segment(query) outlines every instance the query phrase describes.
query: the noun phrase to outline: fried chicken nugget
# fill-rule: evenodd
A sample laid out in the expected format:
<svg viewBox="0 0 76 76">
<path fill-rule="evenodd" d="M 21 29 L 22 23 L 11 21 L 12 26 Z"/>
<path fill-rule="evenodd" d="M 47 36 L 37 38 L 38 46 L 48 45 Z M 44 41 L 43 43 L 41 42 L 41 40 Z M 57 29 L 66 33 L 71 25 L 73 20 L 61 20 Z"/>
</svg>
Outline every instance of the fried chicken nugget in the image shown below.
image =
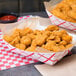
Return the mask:
<svg viewBox="0 0 76 76">
<path fill-rule="evenodd" d="M 27 36 L 23 36 L 20 41 L 21 43 L 26 45 L 27 46 L 31 44 L 31 38 Z"/>
<path fill-rule="evenodd" d="M 59 27 L 55 25 L 51 25 L 49 26 L 44 30 L 49 31 L 59 30 Z"/>
<path fill-rule="evenodd" d="M 62 41 L 58 44 L 63 45 L 67 45 L 67 42 L 63 40 L 64 41 Z"/>
<path fill-rule="evenodd" d="M 21 50 L 25 50 L 26 46 L 24 44 L 20 43 L 16 44 L 15 43 L 15 47 L 21 49 Z"/>
<path fill-rule="evenodd" d="M 34 52 L 36 48 L 35 46 L 31 46 L 27 48 L 26 51 L 29 51 Z"/>
<path fill-rule="evenodd" d="M 67 31 L 65 30 L 61 30 L 59 31 L 53 31 L 52 34 L 56 36 L 62 37 L 62 35 L 67 34 Z"/>
<path fill-rule="evenodd" d="M 24 28 L 20 33 L 21 36 L 24 36 L 28 34 L 33 32 L 33 30 L 27 27 L 28 28 Z"/>
<path fill-rule="evenodd" d="M 40 46 L 44 44 L 46 40 L 47 36 L 48 35 L 42 35 L 40 34 L 36 36 L 35 41 L 36 45 L 39 45 Z"/>
<path fill-rule="evenodd" d="M 55 36 L 55 40 L 54 38 L 55 42 L 57 42 L 57 43 L 61 41 L 61 38 L 59 36 Z"/>
<path fill-rule="evenodd" d="M 35 46 L 36 48 L 37 44 L 35 39 L 33 40 L 32 41 L 31 46 Z"/>
<path fill-rule="evenodd" d="M 36 35 L 41 34 L 41 31 L 39 30 L 35 30 L 32 32 Z"/>
<path fill-rule="evenodd" d="M 53 46 L 53 52 L 57 52 L 61 51 L 60 47 L 58 46 Z"/>
<path fill-rule="evenodd" d="M 63 35 L 62 38 L 62 40 L 67 41 L 65 42 L 70 43 L 72 40 L 72 36 L 67 35 Z"/>
<path fill-rule="evenodd" d="M 32 39 L 32 40 L 35 39 L 35 38 L 37 36 L 32 33 L 26 35 Z"/>
<path fill-rule="evenodd" d="M 18 37 L 16 36 L 20 36 L 21 29 L 16 29 L 12 32 L 14 33 L 10 36 L 13 38 Z"/>
<path fill-rule="evenodd" d="M 52 34 L 52 32 L 47 30 L 48 31 L 42 30 L 42 32 L 41 30 L 42 34 L 44 34 L 48 36 L 51 34 Z"/>
<path fill-rule="evenodd" d="M 62 51 L 66 49 L 65 48 L 64 45 L 59 45 L 59 47 Z"/>
<path fill-rule="evenodd" d="M 17 36 L 17 37 L 13 39 L 10 43 L 10 44 L 14 46 L 15 44 L 19 43 L 20 39 L 20 36 Z"/>
<path fill-rule="evenodd" d="M 72 44 L 68 44 L 67 46 L 66 44 L 66 49 L 70 48 L 74 45 Z"/>
<path fill-rule="evenodd" d="M 68 16 L 74 19 L 76 19 L 76 10 L 72 10 L 68 11 Z"/>
<path fill-rule="evenodd" d="M 45 45 L 42 45 L 42 48 L 44 48 L 48 50 L 53 51 L 53 46 L 57 45 L 56 44 L 55 41 L 50 41 L 52 40 L 48 41 Z"/>
<path fill-rule="evenodd" d="M 10 42 L 14 39 L 7 35 L 4 35 L 3 38 L 5 41 Z"/>
<path fill-rule="evenodd" d="M 56 39 L 55 38 L 55 36 L 51 34 L 46 40 L 47 41 Z"/>
</svg>

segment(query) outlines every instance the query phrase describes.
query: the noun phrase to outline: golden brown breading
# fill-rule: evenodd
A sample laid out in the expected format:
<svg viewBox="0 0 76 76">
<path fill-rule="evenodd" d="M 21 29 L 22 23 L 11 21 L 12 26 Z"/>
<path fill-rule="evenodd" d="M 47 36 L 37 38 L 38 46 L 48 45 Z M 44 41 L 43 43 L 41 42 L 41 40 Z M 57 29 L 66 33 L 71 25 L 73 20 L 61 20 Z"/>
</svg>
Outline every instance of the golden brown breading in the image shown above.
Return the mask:
<svg viewBox="0 0 76 76">
<path fill-rule="evenodd" d="M 73 44 L 70 44 L 66 45 L 66 47 L 67 49 L 73 46 Z"/>
<path fill-rule="evenodd" d="M 20 41 L 21 43 L 26 45 L 27 46 L 31 44 L 31 38 L 27 36 L 23 36 Z"/>
<path fill-rule="evenodd" d="M 10 42 L 14 39 L 13 38 L 7 35 L 4 35 L 3 38 L 5 41 Z"/>
<path fill-rule="evenodd" d="M 14 47 L 21 49 L 21 50 L 25 50 L 26 46 L 23 44 L 19 43 L 14 45 L 16 46 Z"/>
<path fill-rule="evenodd" d="M 38 34 L 40 35 L 37 35 L 35 39 L 36 45 L 39 45 L 40 46 L 44 44 L 46 40 L 47 36 L 48 35 L 44 35 Z"/>
<path fill-rule="evenodd" d="M 59 27 L 55 25 L 50 25 L 44 30 L 48 31 L 52 31 L 59 30 Z"/>
<path fill-rule="evenodd" d="M 52 32 L 47 30 L 48 31 L 43 30 L 41 31 L 42 33 L 43 34 L 48 36 L 52 34 Z"/>
<path fill-rule="evenodd" d="M 51 34 L 47 39 L 46 41 L 53 40 L 55 39 L 55 36 Z"/>
<path fill-rule="evenodd" d="M 31 46 L 27 48 L 26 51 L 29 51 L 34 52 L 36 48 L 35 46 Z"/>
<path fill-rule="evenodd" d="M 63 45 L 67 45 L 67 42 L 63 40 L 64 41 L 62 41 L 58 44 Z"/>
<path fill-rule="evenodd" d="M 27 27 L 28 28 L 23 28 L 25 29 L 21 30 L 20 35 L 23 36 L 27 35 L 28 34 L 33 32 L 33 30 Z"/>
<path fill-rule="evenodd" d="M 68 12 L 68 16 L 74 19 L 76 19 L 76 15 L 75 17 L 76 13 L 76 9 L 75 11 L 71 10 Z"/>
<path fill-rule="evenodd" d="M 48 50 L 53 51 L 53 45 L 54 47 L 56 45 L 55 41 L 49 41 L 44 45 L 41 47 L 44 48 Z"/>
<path fill-rule="evenodd" d="M 15 45 L 15 44 L 19 43 L 20 39 L 20 37 L 18 36 L 14 38 L 10 43 L 11 45 Z"/>
<path fill-rule="evenodd" d="M 26 35 L 32 39 L 32 40 L 35 39 L 36 35 L 33 34 L 35 33 L 31 33 Z"/>
<path fill-rule="evenodd" d="M 67 35 L 63 35 L 62 38 L 62 40 L 67 41 L 65 42 L 70 43 L 72 40 L 72 36 Z"/>
<path fill-rule="evenodd" d="M 40 30 L 34 30 L 33 33 L 34 35 L 38 35 L 42 33 L 41 32 Z"/>
<path fill-rule="evenodd" d="M 53 46 L 53 50 L 54 52 L 58 52 L 62 50 L 62 49 L 59 48 L 59 46 Z"/>
<path fill-rule="evenodd" d="M 61 40 L 59 36 L 55 36 L 55 40 L 54 38 L 55 42 L 57 42 L 57 43 L 61 41 Z"/>
</svg>

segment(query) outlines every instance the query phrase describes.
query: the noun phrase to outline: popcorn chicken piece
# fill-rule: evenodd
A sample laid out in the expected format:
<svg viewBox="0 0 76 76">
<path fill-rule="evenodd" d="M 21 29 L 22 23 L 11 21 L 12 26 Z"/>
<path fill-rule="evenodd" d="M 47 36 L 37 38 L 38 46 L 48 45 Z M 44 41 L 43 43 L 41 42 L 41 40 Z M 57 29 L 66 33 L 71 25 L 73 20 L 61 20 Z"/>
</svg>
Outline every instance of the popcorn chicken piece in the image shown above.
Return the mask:
<svg viewBox="0 0 76 76">
<path fill-rule="evenodd" d="M 61 34 L 67 34 L 67 31 L 65 30 L 60 30 Z"/>
<path fill-rule="evenodd" d="M 35 39 L 35 38 L 37 36 L 32 33 L 26 35 L 32 39 L 32 40 Z"/>
<path fill-rule="evenodd" d="M 10 42 L 14 39 L 7 35 L 4 35 L 3 38 L 5 41 Z"/>
<path fill-rule="evenodd" d="M 33 32 L 33 30 L 27 27 L 28 28 L 23 29 L 20 33 L 21 36 L 24 36 L 28 34 Z"/>
<path fill-rule="evenodd" d="M 68 44 L 67 46 L 66 44 L 66 49 L 70 48 L 74 45 L 72 44 Z"/>
<path fill-rule="evenodd" d="M 48 45 L 42 45 L 42 48 L 52 51 L 53 50 L 52 46 Z"/>
<path fill-rule="evenodd" d="M 62 50 L 57 46 L 53 46 L 53 52 L 58 52 Z"/>
<path fill-rule="evenodd" d="M 33 40 L 32 41 L 31 46 L 35 46 L 36 48 L 37 44 L 35 39 Z"/>
<path fill-rule="evenodd" d="M 65 50 L 65 49 L 64 45 L 59 45 L 59 47 L 61 51 Z"/>
<path fill-rule="evenodd" d="M 67 41 L 65 42 L 70 43 L 72 40 L 72 36 L 67 35 L 63 35 L 62 38 L 62 40 Z"/>
<path fill-rule="evenodd" d="M 20 43 L 16 44 L 15 43 L 15 47 L 21 49 L 21 50 L 25 50 L 26 46 L 24 44 Z"/>
<path fill-rule="evenodd" d="M 53 33 L 51 31 L 47 31 L 43 30 L 41 31 L 43 35 L 44 34 L 48 36 Z"/>
<path fill-rule="evenodd" d="M 34 52 L 36 48 L 35 46 L 31 46 L 27 48 L 26 51 L 29 51 Z"/>
<path fill-rule="evenodd" d="M 63 40 L 64 41 L 62 41 L 58 44 L 63 45 L 67 45 L 67 42 Z"/>
<path fill-rule="evenodd" d="M 26 45 L 27 46 L 31 44 L 31 38 L 27 36 L 23 36 L 20 41 L 21 43 Z"/>
<path fill-rule="evenodd" d="M 62 30 L 58 31 L 53 31 L 52 34 L 56 36 L 62 37 L 64 34 L 67 34 L 66 30 Z"/>
<path fill-rule="evenodd" d="M 20 31 L 20 29 L 16 29 L 12 32 L 14 33 L 10 36 L 13 38 L 18 37 L 16 36 L 20 36 L 21 29 Z"/>
<path fill-rule="evenodd" d="M 45 43 L 47 36 L 48 35 L 43 35 L 39 34 L 41 35 L 37 35 L 35 39 L 36 44 L 40 46 Z"/>
<path fill-rule="evenodd" d="M 19 43 L 20 39 L 19 35 L 18 37 L 14 38 L 10 43 L 11 45 L 15 45 L 15 44 Z"/>
<path fill-rule="evenodd" d="M 41 34 L 41 31 L 39 30 L 35 30 L 32 32 L 36 35 Z"/>
<path fill-rule="evenodd" d="M 55 41 L 49 41 L 44 45 L 42 45 L 42 48 L 44 48 L 48 50 L 53 51 L 53 46 L 57 45 L 56 44 Z"/>
<path fill-rule="evenodd" d="M 56 36 L 55 38 L 55 42 L 57 42 L 57 43 L 61 41 L 60 37 Z"/>
<path fill-rule="evenodd" d="M 55 39 L 55 36 L 54 35 L 50 35 L 47 39 L 46 41 L 53 40 Z"/>
<path fill-rule="evenodd" d="M 59 27 L 55 25 L 51 25 L 49 26 L 44 30 L 48 31 L 46 30 L 50 31 L 59 30 Z"/>
</svg>

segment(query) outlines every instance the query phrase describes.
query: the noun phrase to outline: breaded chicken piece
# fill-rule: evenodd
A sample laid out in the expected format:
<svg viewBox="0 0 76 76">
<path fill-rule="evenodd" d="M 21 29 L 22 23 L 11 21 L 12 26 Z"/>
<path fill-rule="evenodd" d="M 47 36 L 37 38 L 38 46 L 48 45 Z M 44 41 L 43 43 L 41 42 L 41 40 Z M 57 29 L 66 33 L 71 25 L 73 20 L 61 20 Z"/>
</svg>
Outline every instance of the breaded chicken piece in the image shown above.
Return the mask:
<svg viewBox="0 0 76 76">
<path fill-rule="evenodd" d="M 76 15 L 75 17 L 76 13 L 76 10 L 72 10 L 68 11 L 68 16 L 76 20 Z"/>
<path fill-rule="evenodd" d="M 67 41 L 65 42 L 70 43 L 72 40 L 72 36 L 67 35 L 63 35 L 62 38 L 62 40 Z"/>
<path fill-rule="evenodd" d="M 57 42 L 57 43 L 61 41 L 61 40 L 59 36 L 55 36 L 55 40 L 54 38 L 55 42 Z"/>
<path fill-rule="evenodd" d="M 31 40 L 35 39 L 36 35 L 35 35 L 32 33 L 26 35 L 31 38 Z"/>
<path fill-rule="evenodd" d="M 40 46 L 44 44 L 46 40 L 47 36 L 48 35 L 44 35 L 38 34 L 40 35 L 37 35 L 35 39 L 36 45 L 39 45 Z"/>
<path fill-rule="evenodd" d="M 31 46 L 27 48 L 26 51 L 29 51 L 34 52 L 36 48 L 35 46 Z"/>
<path fill-rule="evenodd" d="M 66 49 L 67 49 L 73 46 L 73 44 L 68 44 L 67 46 L 66 44 Z"/>
<path fill-rule="evenodd" d="M 63 45 L 67 45 L 67 42 L 63 40 L 64 41 L 62 41 L 58 44 Z"/>
<path fill-rule="evenodd" d="M 58 46 L 53 46 L 53 52 L 57 52 L 61 51 L 60 47 Z"/>
<path fill-rule="evenodd" d="M 46 41 L 53 40 L 55 39 L 55 36 L 54 35 L 50 35 L 47 39 Z"/>
<path fill-rule="evenodd" d="M 33 33 L 34 35 L 38 35 L 43 33 L 39 30 L 34 30 Z"/>
<path fill-rule="evenodd" d="M 59 31 L 53 31 L 52 34 L 56 36 L 62 37 L 62 35 L 67 34 L 67 31 L 65 30 L 61 30 Z"/>
<path fill-rule="evenodd" d="M 26 46 L 24 44 L 20 43 L 16 44 L 15 43 L 15 47 L 22 50 L 25 50 Z"/>
<path fill-rule="evenodd" d="M 48 31 L 46 30 L 51 31 L 59 30 L 59 27 L 55 25 L 51 25 L 49 26 L 44 30 Z"/>
<path fill-rule="evenodd" d="M 27 46 L 31 44 L 31 38 L 27 36 L 23 36 L 20 41 L 21 43 L 26 45 Z"/>
<path fill-rule="evenodd" d="M 53 51 L 53 46 L 57 45 L 56 44 L 55 41 L 49 41 L 44 45 L 42 45 L 42 48 L 44 48 L 48 50 Z"/>
<path fill-rule="evenodd" d="M 14 38 L 10 43 L 11 45 L 15 45 L 15 44 L 19 43 L 20 39 L 19 35 L 18 37 Z"/>
<path fill-rule="evenodd" d="M 61 51 L 65 50 L 65 49 L 64 45 L 59 45 L 59 47 Z"/>
<path fill-rule="evenodd" d="M 3 38 L 5 41 L 10 42 L 14 39 L 13 38 L 7 35 L 4 35 Z"/>
<path fill-rule="evenodd" d="M 14 33 L 10 36 L 13 38 L 18 37 L 16 36 L 20 36 L 21 29 L 16 29 L 12 32 Z"/>
<path fill-rule="evenodd" d="M 33 32 L 33 30 L 27 27 L 28 28 L 24 28 L 20 33 L 21 36 L 24 36 L 28 34 Z"/>
<path fill-rule="evenodd" d="M 44 34 L 48 36 L 52 34 L 52 32 L 47 30 L 48 31 L 42 30 L 42 32 L 41 30 L 42 34 Z"/>
</svg>

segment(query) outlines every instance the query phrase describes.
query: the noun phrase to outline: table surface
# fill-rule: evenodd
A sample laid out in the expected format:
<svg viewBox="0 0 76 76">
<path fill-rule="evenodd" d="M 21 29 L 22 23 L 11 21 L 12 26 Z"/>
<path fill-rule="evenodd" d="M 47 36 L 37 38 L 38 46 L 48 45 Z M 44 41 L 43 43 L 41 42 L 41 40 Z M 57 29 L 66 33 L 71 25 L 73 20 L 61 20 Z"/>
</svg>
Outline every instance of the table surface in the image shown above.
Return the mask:
<svg viewBox="0 0 76 76">
<path fill-rule="evenodd" d="M 0 76 L 42 76 L 37 70 L 34 66 L 34 65 L 41 64 L 43 63 L 39 62 L 37 63 L 31 64 L 18 67 L 13 68 L 6 70 L 0 71 Z M 38 15 L 39 16 L 48 18 L 47 14 L 45 13 L 47 12 L 36 12 L 32 13 L 24 13 L 20 15 Z M 72 50 L 72 53 L 75 54 L 76 52 L 76 48 L 75 46 Z"/>
</svg>

